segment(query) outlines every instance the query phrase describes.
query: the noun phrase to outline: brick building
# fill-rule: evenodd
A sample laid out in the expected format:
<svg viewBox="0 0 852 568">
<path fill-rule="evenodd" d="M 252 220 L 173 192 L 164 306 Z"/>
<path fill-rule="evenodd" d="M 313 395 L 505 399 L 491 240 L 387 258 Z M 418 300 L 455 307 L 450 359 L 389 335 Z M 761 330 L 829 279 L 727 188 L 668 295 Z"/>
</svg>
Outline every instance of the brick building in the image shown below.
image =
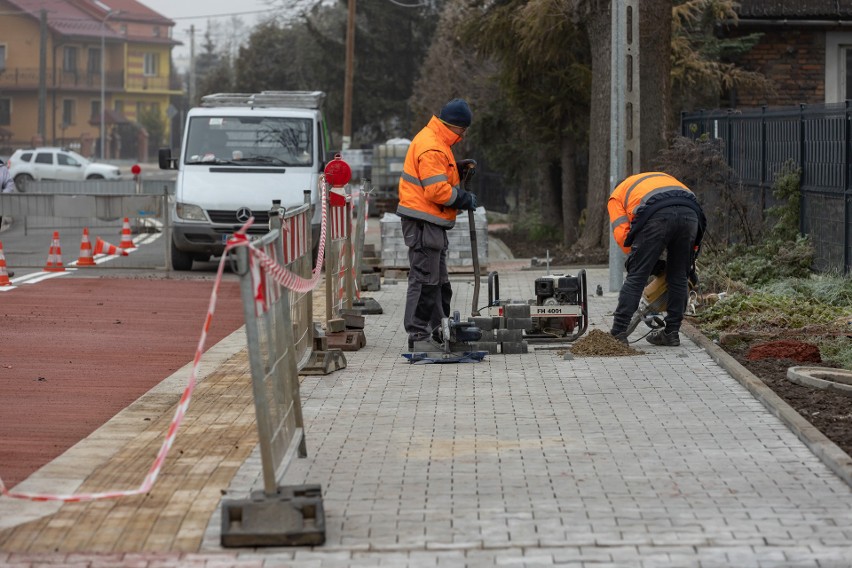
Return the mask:
<svg viewBox="0 0 852 568">
<path fill-rule="evenodd" d="M 730 102 L 732 106 L 743 107 L 833 103 L 852 99 L 852 0 L 742 0 L 737 10 L 739 23 L 727 31 L 732 36 L 757 32 L 763 34 L 759 43 L 738 61 L 744 68 L 762 73 L 775 84 L 775 92 L 769 95 L 740 92 L 733 93 Z"/>
</svg>

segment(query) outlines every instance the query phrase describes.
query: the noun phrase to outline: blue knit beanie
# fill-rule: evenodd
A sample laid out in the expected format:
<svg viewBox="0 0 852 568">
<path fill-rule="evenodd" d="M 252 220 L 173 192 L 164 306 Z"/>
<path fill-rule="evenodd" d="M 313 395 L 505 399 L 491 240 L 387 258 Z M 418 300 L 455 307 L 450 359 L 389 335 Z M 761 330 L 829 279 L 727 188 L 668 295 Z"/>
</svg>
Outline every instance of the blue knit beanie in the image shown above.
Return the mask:
<svg viewBox="0 0 852 568">
<path fill-rule="evenodd" d="M 466 128 L 469 127 L 472 121 L 472 113 L 466 101 L 457 97 L 445 104 L 437 118 L 450 125 Z"/>
</svg>

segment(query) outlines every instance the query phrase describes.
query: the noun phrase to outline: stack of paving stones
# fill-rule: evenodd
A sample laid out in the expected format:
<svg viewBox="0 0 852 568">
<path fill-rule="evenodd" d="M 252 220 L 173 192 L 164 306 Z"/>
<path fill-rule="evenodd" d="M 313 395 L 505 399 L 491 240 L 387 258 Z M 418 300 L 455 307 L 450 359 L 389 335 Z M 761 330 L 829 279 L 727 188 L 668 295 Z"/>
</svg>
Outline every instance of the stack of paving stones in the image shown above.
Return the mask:
<svg viewBox="0 0 852 568">
<path fill-rule="evenodd" d="M 393 268 L 408 268 L 408 248 L 405 244 L 402 233 L 400 216 L 392 213 L 385 213 L 380 220 L 381 232 L 381 264 L 384 269 Z M 462 212 L 457 218 L 454 228 L 448 231 L 449 246 L 447 263 L 449 272 L 472 272 L 473 266 L 473 257 L 471 253 L 469 218 L 467 212 Z M 485 269 L 488 253 L 488 243 L 487 220 L 485 209 L 481 207 L 474 212 L 478 255 L 481 270 Z"/>
<path fill-rule="evenodd" d="M 532 329 L 532 320 L 530 314 L 530 307 L 528 303 L 512 302 L 502 304 L 504 311 L 504 316 L 476 316 L 469 318 L 482 332 L 481 342 L 468 343 L 470 350 L 483 351 L 493 354 L 523 354 L 528 353 L 528 346 L 523 337 L 524 332 Z"/>
<path fill-rule="evenodd" d="M 380 266 L 381 261 L 376 252 L 375 244 L 370 243 L 363 246 L 362 260 L 359 272 L 359 286 L 361 291 L 380 291 L 380 275 L 378 271 Z"/>
</svg>

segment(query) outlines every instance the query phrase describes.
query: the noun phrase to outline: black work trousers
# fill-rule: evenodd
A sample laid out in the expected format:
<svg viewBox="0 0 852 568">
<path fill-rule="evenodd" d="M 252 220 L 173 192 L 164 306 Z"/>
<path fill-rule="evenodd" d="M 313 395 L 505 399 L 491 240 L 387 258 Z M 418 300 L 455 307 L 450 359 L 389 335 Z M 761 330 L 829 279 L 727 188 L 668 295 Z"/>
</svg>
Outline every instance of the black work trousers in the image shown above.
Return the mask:
<svg viewBox="0 0 852 568">
<path fill-rule="evenodd" d="M 404 326 L 410 340 L 417 341 L 428 338 L 433 331 L 440 329 L 442 319 L 449 316 L 452 293 L 447 266 L 448 240 L 445 229 L 433 224 L 401 216 L 401 225 L 405 242 L 409 249 L 408 255 L 410 268 L 404 318 Z"/>
<path fill-rule="evenodd" d="M 664 328 L 667 333 L 679 331 L 688 299 L 688 272 L 691 264 L 693 248 L 699 225 L 698 217 L 695 211 L 688 206 L 676 205 L 663 208 L 653 214 L 647 221 L 634 240 L 627 262 L 628 274 L 619 294 L 618 304 L 614 314 L 612 332 L 616 334 L 625 331 L 638 307 L 644 290 L 655 264 L 665 249 L 667 254 L 666 261 L 666 278 L 668 297 Z"/>
</svg>

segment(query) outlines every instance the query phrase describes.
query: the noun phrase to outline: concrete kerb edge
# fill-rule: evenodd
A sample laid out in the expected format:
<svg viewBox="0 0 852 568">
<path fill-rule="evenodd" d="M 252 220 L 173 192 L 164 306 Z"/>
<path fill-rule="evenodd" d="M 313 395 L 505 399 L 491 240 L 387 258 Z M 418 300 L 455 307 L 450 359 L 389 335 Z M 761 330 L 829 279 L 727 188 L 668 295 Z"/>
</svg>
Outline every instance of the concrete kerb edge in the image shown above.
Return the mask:
<svg viewBox="0 0 852 568">
<path fill-rule="evenodd" d="M 684 322 L 681 331 L 709 354 L 712 359 L 748 390 L 774 415 L 783 421 L 812 452 L 848 485 L 852 488 L 852 458 L 810 423 L 758 378 L 727 353 L 688 322 Z"/>
</svg>

